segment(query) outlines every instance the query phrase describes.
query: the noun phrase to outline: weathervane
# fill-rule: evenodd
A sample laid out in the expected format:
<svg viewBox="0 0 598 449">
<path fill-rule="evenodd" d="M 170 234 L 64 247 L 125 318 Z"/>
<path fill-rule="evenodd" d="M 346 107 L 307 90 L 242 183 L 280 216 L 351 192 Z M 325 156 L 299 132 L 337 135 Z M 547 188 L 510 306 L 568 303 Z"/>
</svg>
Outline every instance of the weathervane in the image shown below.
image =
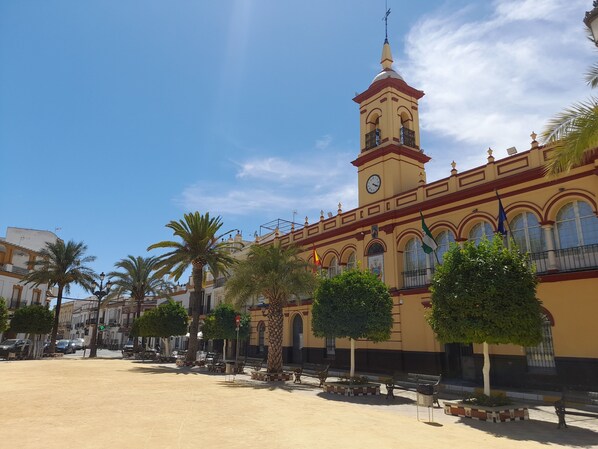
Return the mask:
<svg viewBox="0 0 598 449">
<path fill-rule="evenodd" d="M 388 8 L 387 1 L 385 1 L 385 7 L 386 11 L 385 15 L 382 20 L 386 21 L 385 22 L 385 39 L 387 42 L 388 38 L 387 25 L 388 20 L 388 16 L 389 16 L 391 12 L 390 8 Z"/>
</svg>

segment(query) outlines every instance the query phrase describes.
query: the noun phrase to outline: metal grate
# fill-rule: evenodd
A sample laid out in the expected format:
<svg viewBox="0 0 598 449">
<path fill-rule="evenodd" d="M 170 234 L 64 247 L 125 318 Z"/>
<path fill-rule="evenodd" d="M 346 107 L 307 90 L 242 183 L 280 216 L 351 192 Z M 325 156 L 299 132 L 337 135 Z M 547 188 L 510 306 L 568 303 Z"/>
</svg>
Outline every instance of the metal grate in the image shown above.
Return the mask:
<svg viewBox="0 0 598 449">
<path fill-rule="evenodd" d="M 555 250 L 560 269 L 560 271 L 574 271 L 594 268 L 598 268 L 598 244 L 593 244 L 584 246 Z"/>
<path fill-rule="evenodd" d="M 375 129 L 365 135 L 365 149 L 370 149 L 375 147 L 379 145 L 381 140 L 381 133 L 380 129 Z"/>
<path fill-rule="evenodd" d="M 543 314 L 543 328 L 542 326 L 543 341 L 538 346 L 526 348 L 527 362 L 530 370 L 550 371 L 554 371 L 556 367 L 554 355 L 554 349 L 551 328 L 551 324 L 547 317 Z"/>
<path fill-rule="evenodd" d="M 403 288 L 412 288 L 424 286 L 428 284 L 427 273 L 427 269 L 417 269 L 419 270 L 403 271 Z"/>
<path fill-rule="evenodd" d="M 405 127 L 401 127 L 401 135 L 400 133 L 401 144 L 407 146 L 414 148 L 417 148 L 415 140 L 415 132 Z"/>
</svg>

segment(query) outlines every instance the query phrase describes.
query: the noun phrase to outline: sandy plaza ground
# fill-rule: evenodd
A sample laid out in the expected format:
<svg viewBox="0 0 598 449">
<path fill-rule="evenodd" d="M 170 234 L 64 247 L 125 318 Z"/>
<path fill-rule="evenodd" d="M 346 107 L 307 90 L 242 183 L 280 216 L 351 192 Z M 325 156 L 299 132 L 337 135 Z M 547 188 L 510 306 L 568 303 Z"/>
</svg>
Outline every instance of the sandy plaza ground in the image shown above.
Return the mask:
<svg viewBox="0 0 598 449">
<path fill-rule="evenodd" d="M 413 393 L 400 391 L 394 401 L 387 401 L 384 396 L 353 398 L 324 394 L 310 378 L 305 385 L 259 383 L 239 374 L 234 380 L 222 374 L 213 374 L 199 368 L 178 368 L 173 365 L 115 359 L 66 359 L 0 362 L 0 396 L 2 403 L 0 448 L 12 449 L 152 448 L 437 448 L 447 447 L 470 448 L 598 447 L 598 420 L 570 417 L 568 430 L 557 430 L 553 406 L 534 406 L 530 411 L 530 422 L 486 423 L 444 415 L 441 409 L 434 409 L 434 423 L 427 423 L 428 414 L 421 408 L 419 422 Z"/>
</svg>

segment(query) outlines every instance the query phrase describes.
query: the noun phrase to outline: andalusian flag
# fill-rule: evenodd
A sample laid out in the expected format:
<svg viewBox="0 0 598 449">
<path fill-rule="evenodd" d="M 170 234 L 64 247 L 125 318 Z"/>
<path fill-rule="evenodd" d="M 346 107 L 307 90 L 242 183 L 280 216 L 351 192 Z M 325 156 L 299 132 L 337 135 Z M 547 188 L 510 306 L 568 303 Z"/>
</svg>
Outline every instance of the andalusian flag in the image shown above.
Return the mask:
<svg viewBox="0 0 598 449">
<path fill-rule="evenodd" d="M 423 233 L 422 248 L 425 253 L 428 254 L 436 250 L 438 246 L 424 220 L 423 214 L 420 212 L 421 217 L 422 221 L 422 229 Z"/>
<path fill-rule="evenodd" d="M 321 266 L 322 264 L 321 260 L 314 246 L 313 250 L 313 254 L 314 264 L 317 266 Z"/>
</svg>

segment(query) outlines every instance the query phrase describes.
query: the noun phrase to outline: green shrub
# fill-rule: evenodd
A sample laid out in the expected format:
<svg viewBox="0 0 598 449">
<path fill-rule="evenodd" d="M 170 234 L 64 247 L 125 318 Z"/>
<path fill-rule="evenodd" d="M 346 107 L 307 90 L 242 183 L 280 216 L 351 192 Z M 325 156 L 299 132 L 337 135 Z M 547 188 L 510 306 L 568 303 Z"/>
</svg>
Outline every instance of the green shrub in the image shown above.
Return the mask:
<svg viewBox="0 0 598 449">
<path fill-rule="evenodd" d="M 489 396 L 481 393 L 477 393 L 465 399 L 462 402 L 470 404 L 483 406 L 492 407 L 508 405 L 512 404 L 512 400 L 502 393 L 496 393 Z"/>
</svg>

